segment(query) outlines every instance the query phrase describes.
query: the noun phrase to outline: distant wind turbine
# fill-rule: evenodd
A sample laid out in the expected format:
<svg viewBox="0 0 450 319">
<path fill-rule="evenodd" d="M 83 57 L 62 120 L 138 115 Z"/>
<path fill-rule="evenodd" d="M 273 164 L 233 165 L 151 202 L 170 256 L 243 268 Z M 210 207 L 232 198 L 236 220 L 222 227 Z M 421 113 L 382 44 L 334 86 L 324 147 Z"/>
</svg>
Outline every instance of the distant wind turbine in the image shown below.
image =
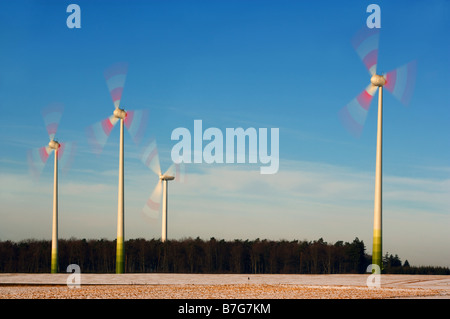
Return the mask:
<svg viewBox="0 0 450 319">
<path fill-rule="evenodd" d="M 148 167 L 159 177 L 159 181 L 151 194 L 144 207 L 142 213 L 151 220 L 155 220 L 159 214 L 161 199 L 161 190 L 163 191 L 162 200 L 162 232 L 161 239 L 163 243 L 167 240 L 168 222 L 168 181 L 175 180 L 180 182 L 184 182 L 184 163 L 177 164 L 173 163 L 166 172 L 162 175 L 160 164 L 157 147 L 155 139 L 151 139 L 143 148 L 141 159 L 144 164 Z"/>
<path fill-rule="evenodd" d="M 65 159 L 74 157 L 75 143 L 70 142 L 62 143 L 58 142 L 55 137 L 62 114 L 63 110 L 63 105 L 59 103 L 53 103 L 42 110 L 42 113 L 50 141 L 47 146 L 41 147 L 37 149 L 29 150 L 27 154 L 28 163 L 33 176 L 38 179 L 50 155 L 54 150 L 54 174 L 53 197 L 53 210 L 52 233 L 51 260 L 51 273 L 58 273 L 58 160 L 63 160 L 63 153 Z M 67 168 L 67 165 L 63 165 L 62 168 Z"/>
<path fill-rule="evenodd" d="M 378 87 L 378 111 L 377 134 L 376 161 L 375 184 L 374 213 L 372 263 L 378 265 L 382 270 L 382 119 L 383 97 L 383 86 L 405 105 L 409 104 L 415 84 L 416 61 L 410 62 L 394 70 L 382 75 L 376 74 L 378 54 L 379 29 L 370 29 L 365 27 L 354 36 L 352 41 L 352 45 L 368 70 L 371 75 L 371 83 L 355 98 L 343 108 L 339 111 L 339 116 L 342 122 L 349 132 L 356 137 L 360 137 L 372 99 Z"/>
<path fill-rule="evenodd" d="M 148 115 L 147 110 L 126 111 L 120 108 L 120 104 L 124 85 L 129 64 L 121 62 L 113 65 L 107 69 L 104 73 L 107 85 L 115 107 L 113 114 L 107 118 L 87 128 L 87 132 L 88 140 L 94 151 L 98 154 L 101 152 L 114 126 L 120 119 L 120 142 L 119 165 L 118 209 L 116 261 L 116 273 L 123 273 L 125 264 L 124 259 L 125 250 L 124 249 L 124 132 L 124 125 L 126 126 L 134 141 L 138 143 L 143 134 Z"/>
</svg>

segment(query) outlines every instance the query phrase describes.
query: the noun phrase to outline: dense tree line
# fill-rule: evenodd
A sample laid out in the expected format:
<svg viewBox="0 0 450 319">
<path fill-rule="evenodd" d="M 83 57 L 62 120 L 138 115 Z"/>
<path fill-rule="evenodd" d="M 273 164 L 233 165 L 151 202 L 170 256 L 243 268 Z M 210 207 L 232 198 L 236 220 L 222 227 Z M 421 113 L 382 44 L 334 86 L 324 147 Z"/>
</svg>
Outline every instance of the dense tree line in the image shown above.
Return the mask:
<svg viewBox="0 0 450 319">
<path fill-rule="evenodd" d="M 366 255 L 364 242 L 356 238 L 351 242 L 339 241 L 331 245 L 321 239 L 314 241 L 303 241 L 241 240 L 226 241 L 213 238 L 207 240 L 187 238 L 182 240 L 170 240 L 163 243 L 159 240 L 131 239 L 125 242 L 125 271 L 131 273 L 172 272 L 177 273 L 234 273 L 277 274 L 324 274 L 365 273 L 368 265 L 371 264 L 371 256 Z M 91 240 L 70 238 L 72 239 L 60 239 L 58 243 L 59 271 L 64 273 L 68 264 L 78 264 L 84 273 L 115 273 L 116 240 Z M 0 241 L 0 272 L 5 273 L 17 272 L 28 273 L 50 272 L 50 256 L 51 242 L 46 240 L 27 240 L 19 242 Z M 411 267 L 407 261 L 402 265 L 399 257 L 386 254 L 384 258 L 384 273 L 417 273 L 450 274 L 450 269 L 439 267 Z"/>
<path fill-rule="evenodd" d="M 406 259 L 402 266 L 402 263 L 398 255 L 393 256 L 392 254 L 386 253 L 383 259 L 383 272 L 391 274 L 412 274 L 435 275 L 450 275 L 450 269 L 447 267 L 426 266 L 416 267 L 412 267 Z"/>
</svg>

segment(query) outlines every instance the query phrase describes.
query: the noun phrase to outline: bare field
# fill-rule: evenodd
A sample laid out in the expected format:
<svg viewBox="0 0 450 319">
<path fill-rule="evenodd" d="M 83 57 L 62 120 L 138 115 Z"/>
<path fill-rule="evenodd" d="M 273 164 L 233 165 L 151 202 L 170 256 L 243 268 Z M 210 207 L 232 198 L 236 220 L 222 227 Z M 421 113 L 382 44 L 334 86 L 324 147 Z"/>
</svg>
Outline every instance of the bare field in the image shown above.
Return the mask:
<svg viewBox="0 0 450 319">
<path fill-rule="evenodd" d="M 398 298 L 450 298 L 450 276 L 394 275 L 381 275 L 381 288 L 368 288 L 365 283 L 369 275 L 219 275 L 209 274 L 205 275 L 195 274 L 81 274 L 81 288 L 69 288 L 66 283 L 69 274 L 0 274 L 0 299 L 7 299 L 375 299 Z"/>
<path fill-rule="evenodd" d="M 0 287 L 0 294 L 2 299 L 374 299 L 431 297 L 440 296 L 440 291 L 428 289 L 407 289 L 387 288 L 371 289 L 363 287 L 344 287 L 284 285 L 248 284 L 242 285 L 86 285 L 76 289 L 70 289 L 65 286 L 6 286 Z"/>
</svg>

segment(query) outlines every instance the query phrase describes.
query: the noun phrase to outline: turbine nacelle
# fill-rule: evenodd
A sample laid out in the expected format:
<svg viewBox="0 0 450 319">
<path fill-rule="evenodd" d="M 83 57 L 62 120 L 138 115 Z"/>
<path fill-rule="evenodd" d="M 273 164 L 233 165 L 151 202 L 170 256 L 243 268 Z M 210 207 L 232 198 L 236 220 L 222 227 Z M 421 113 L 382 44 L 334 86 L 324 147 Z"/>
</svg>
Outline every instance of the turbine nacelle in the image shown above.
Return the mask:
<svg viewBox="0 0 450 319">
<path fill-rule="evenodd" d="M 384 76 L 376 74 L 375 74 L 371 77 L 371 81 L 372 85 L 379 87 L 382 87 L 386 82 L 386 80 Z"/>
<path fill-rule="evenodd" d="M 113 115 L 117 118 L 119 119 L 123 119 L 124 121 L 125 117 L 126 119 L 127 113 L 124 109 L 116 108 L 114 111 Z"/>
<path fill-rule="evenodd" d="M 176 177 L 172 176 L 164 174 L 165 175 L 160 175 L 160 180 L 161 180 L 164 181 L 162 180 L 168 181 L 176 179 L 174 178 Z"/>
<path fill-rule="evenodd" d="M 59 143 L 56 141 L 52 139 L 49 143 L 48 146 L 51 149 L 56 150 L 60 148 L 61 147 L 60 143 Z"/>
</svg>

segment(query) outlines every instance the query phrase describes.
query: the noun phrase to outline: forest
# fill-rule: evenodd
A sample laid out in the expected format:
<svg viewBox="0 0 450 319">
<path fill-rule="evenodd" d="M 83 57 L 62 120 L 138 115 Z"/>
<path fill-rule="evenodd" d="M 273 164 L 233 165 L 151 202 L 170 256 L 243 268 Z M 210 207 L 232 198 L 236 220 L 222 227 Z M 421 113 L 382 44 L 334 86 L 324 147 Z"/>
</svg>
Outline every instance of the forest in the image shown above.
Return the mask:
<svg viewBox="0 0 450 319">
<path fill-rule="evenodd" d="M 163 243 L 158 239 L 147 240 L 139 238 L 125 241 L 125 271 L 129 273 L 215 273 L 260 274 L 363 274 L 371 263 L 371 256 L 366 254 L 364 242 L 356 238 L 351 242 L 338 241 L 334 244 L 325 242 L 322 238 L 314 241 L 299 240 L 287 241 L 259 240 L 217 240 L 213 238 L 207 240 L 188 238 L 180 240 L 169 240 Z M 81 239 L 71 238 L 58 240 L 58 260 L 59 272 L 66 272 L 67 265 L 74 264 L 79 265 L 82 273 L 115 273 L 116 240 L 99 239 Z M 50 273 L 50 261 L 51 241 L 30 239 L 18 242 L 0 241 L 0 273 Z M 423 266 L 417 267 L 411 266 L 407 260 L 403 263 L 398 256 L 386 253 L 383 259 L 383 273 L 410 274 L 431 274 L 450 275 L 450 269 L 446 267 Z"/>
</svg>

